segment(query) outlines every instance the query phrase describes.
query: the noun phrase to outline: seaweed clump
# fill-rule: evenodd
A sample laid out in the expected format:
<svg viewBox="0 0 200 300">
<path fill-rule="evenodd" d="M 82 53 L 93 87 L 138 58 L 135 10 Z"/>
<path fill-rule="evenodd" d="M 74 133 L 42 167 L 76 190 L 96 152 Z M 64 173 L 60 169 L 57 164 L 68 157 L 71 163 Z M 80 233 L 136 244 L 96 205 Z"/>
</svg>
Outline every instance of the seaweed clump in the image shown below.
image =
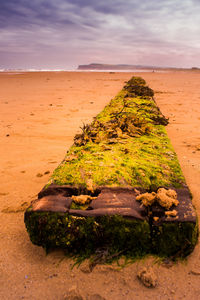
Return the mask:
<svg viewBox="0 0 200 300">
<path fill-rule="evenodd" d="M 152 89 L 147 86 L 131 84 L 127 85 L 126 89 L 128 92 L 129 93 L 134 94 L 135 96 L 144 97 L 142 98 L 147 97 L 153 97 L 154 95 L 154 93 Z"/>
<path fill-rule="evenodd" d="M 127 86 L 126 84 L 125 88 L 131 95 L 135 95 L 137 97 L 143 97 L 141 98 L 149 97 L 153 97 L 154 95 L 154 91 L 146 85 L 146 84 L 145 80 L 139 77 L 133 77 L 127 82 Z"/>
<path fill-rule="evenodd" d="M 136 137 L 140 135 L 147 135 L 151 131 L 151 127 L 145 119 L 136 116 L 132 113 L 125 113 L 121 112 L 113 116 L 109 121 L 104 123 L 97 120 L 94 121 L 91 125 L 87 124 L 82 127 L 82 133 L 75 136 L 74 141 L 75 146 L 82 146 L 89 142 L 93 142 L 98 144 L 102 141 L 106 141 L 109 143 L 113 143 L 118 141 L 114 139 L 121 139 L 119 138 L 125 139 L 129 137 Z"/>
<path fill-rule="evenodd" d="M 136 137 L 142 135 L 148 135 L 151 131 L 151 125 L 148 118 L 141 114 L 140 111 L 146 112 L 152 123 L 158 125 L 167 125 L 168 121 L 162 114 L 158 108 L 155 104 L 153 99 L 150 101 L 137 104 L 137 101 L 133 102 L 133 98 L 138 97 L 149 100 L 154 96 L 153 90 L 148 87 L 143 79 L 139 77 L 134 77 L 130 80 L 129 80 L 124 88 L 123 95 L 120 105 L 117 105 L 116 110 L 110 111 L 109 119 L 105 120 L 101 118 L 101 114 L 95 118 L 91 124 L 84 124 L 82 128 L 82 133 L 76 135 L 74 139 L 74 144 L 77 146 L 85 145 L 88 142 L 92 142 L 99 143 L 102 141 L 113 139 L 120 138 Z M 124 91 L 128 91 L 130 93 L 124 93 Z M 112 101 L 110 104 L 110 109 L 112 106 Z"/>
</svg>

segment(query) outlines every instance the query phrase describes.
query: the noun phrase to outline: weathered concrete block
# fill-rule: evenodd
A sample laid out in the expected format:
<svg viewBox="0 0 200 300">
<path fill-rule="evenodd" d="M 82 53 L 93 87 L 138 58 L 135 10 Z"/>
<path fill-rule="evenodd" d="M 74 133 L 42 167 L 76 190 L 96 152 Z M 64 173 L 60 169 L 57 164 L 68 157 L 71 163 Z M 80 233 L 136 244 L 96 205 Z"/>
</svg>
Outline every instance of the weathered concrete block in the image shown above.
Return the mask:
<svg viewBox="0 0 200 300">
<path fill-rule="evenodd" d="M 127 83 L 120 93 L 96 116 L 91 124 L 83 126 L 81 133 L 75 136 L 74 143 L 59 166 L 55 170 L 49 182 L 38 195 L 38 199 L 34 201 L 25 213 L 25 223 L 32 242 L 47 249 L 61 246 L 71 254 L 80 255 L 87 257 L 101 249 L 111 258 L 120 253 L 133 258 L 150 253 L 173 257 L 186 256 L 192 251 L 197 241 L 198 235 L 197 217 L 191 201 L 191 196 L 186 184 L 176 155 L 166 133 L 165 126 L 169 122 L 161 113 L 153 98 L 154 93 L 146 84 L 142 78 L 133 77 Z M 172 201 L 167 203 L 169 197 Z"/>
</svg>

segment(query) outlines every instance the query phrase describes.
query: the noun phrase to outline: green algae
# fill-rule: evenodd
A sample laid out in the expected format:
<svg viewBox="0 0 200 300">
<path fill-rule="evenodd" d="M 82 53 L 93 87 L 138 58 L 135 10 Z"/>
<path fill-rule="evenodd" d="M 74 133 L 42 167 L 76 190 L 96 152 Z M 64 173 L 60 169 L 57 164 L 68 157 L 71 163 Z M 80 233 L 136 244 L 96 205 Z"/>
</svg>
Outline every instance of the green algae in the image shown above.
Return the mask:
<svg viewBox="0 0 200 300">
<path fill-rule="evenodd" d="M 152 97 L 133 93 L 127 93 L 127 88 L 138 82 L 144 87 L 146 82 L 138 77 L 133 77 L 116 97 L 105 107 L 103 111 L 96 116 L 90 125 L 84 125 L 82 129 L 82 133 L 75 136 L 73 145 L 66 154 L 66 159 L 55 169 L 50 182 L 60 185 L 73 185 L 86 187 L 87 179 L 92 179 L 95 186 L 137 186 L 149 189 L 161 186 L 170 186 L 179 187 L 185 182 L 177 157 L 166 133 L 165 126 L 168 121 L 161 113 Z M 67 160 L 71 156 L 76 157 L 72 161 Z"/>
<path fill-rule="evenodd" d="M 106 248 L 109 255 L 120 252 L 130 258 L 141 257 L 150 252 L 151 240 L 150 228 L 148 222 L 125 218 L 119 215 L 95 217 L 83 217 L 71 215 L 67 213 L 31 212 L 25 214 L 25 220 L 27 231 L 29 232 L 30 238 L 33 244 L 44 247 L 47 250 L 58 247 L 64 249 L 73 255 L 82 254 L 86 257 L 90 257 L 98 249 Z"/>
<path fill-rule="evenodd" d="M 160 226 L 152 226 L 152 248 L 153 252 L 161 257 L 171 257 L 174 259 L 178 257 L 180 258 L 186 256 L 192 252 L 197 242 L 198 236 L 198 223 L 188 222 L 165 222 Z"/>
<path fill-rule="evenodd" d="M 183 177 L 177 158 L 169 141 L 164 138 L 157 138 L 155 135 L 153 141 L 151 136 L 146 137 L 142 136 L 141 138 L 126 141 L 122 144 L 117 143 L 110 146 L 110 150 L 102 151 L 101 154 L 98 154 L 101 149 L 103 150 L 105 145 L 102 141 L 98 146 L 93 143 L 89 143 L 85 146 L 77 147 L 72 147 L 69 153 L 76 153 L 78 159 L 74 161 L 66 163 L 64 162 L 54 171 L 53 178 L 54 183 L 61 185 L 67 184 L 74 185 L 86 186 L 87 179 L 91 178 L 96 186 L 101 185 L 114 186 L 112 185 L 121 186 L 139 186 L 149 189 L 152 185 L 161 186 L 163 185 L 168 186 L 172 185 L 176 187 L 180 186 L 184 181 Z"/>
<path fill-rule="evenodd" d="M 177 186 L 183 183 L 184 179 L 175 153 L 168 139 L 164 136 L 148 135 L 150 136 L 142 136 L 136 139 L 127 140 L 122 144 L 118 143 L 110 145 L 110 149 L 102 151 L 104 149 L 105 143 L 103 142 L 97 145 L 94 143 L 89 143 L 85 146 L 77 147 L 72 147 L 68 154 L 74 153 L 78 156 L 77 160 L 67 163 L 63 162 L 55 171 L 53 175 L 54 183 L 61 185 L 66 184 L 72 185 L 75 184 L 85 185 L 87 179 L 91 178 L 96 185 L 111 185 L 115 184 L 119 186 L 123 186 L 126 184 L 133 186 L 139 186 L 149 188 L 153 184 L 158 186 L 163 185 L 172 185 Z"/>
</svg>

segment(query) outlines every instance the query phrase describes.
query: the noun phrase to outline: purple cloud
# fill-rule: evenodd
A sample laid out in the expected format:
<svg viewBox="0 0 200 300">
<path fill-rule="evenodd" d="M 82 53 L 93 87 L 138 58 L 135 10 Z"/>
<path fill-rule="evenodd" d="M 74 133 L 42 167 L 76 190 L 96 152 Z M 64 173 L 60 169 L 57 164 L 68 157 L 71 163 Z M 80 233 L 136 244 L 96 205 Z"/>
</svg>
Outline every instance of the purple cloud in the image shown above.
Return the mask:
<svg viewBox="0 0 200 300">
<path fill-rule="evenodd" d="M 79 64 L 89 63 L 94 61 L 102 63 L 118 63 L 141 64 L 167 66 L 198 66 L 200 41 L 199 43 L 200 29 L 199 23 L 200 5 L 199 0 L 165 0 L 161 1 L 157 0 L 100 0 L 36 0 L 32 1 L 26 0 L 0 0 L 0 68 L 25 68 L 68 68 L 75 67 Z"/>
</svg>

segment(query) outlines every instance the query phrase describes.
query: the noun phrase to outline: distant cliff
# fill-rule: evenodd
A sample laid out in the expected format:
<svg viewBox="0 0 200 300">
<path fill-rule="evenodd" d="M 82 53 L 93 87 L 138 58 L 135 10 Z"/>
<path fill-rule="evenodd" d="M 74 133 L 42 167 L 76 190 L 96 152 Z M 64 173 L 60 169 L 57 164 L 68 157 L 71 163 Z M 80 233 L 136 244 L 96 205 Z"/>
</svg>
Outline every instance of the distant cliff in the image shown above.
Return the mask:
<svg viewBox="0 0 200 300">
<path fill-rule="evenodd" d="M 110 64 L 106 64 L 90 63 L 92 64 L 84 65 L 80 65 L 78 66 L 78 70 L 128 70 L 143 69 L 160 69 L 159 67 L 151 66 L 134 65 L 120 64 L 114 65 Z"/>
</svg>

